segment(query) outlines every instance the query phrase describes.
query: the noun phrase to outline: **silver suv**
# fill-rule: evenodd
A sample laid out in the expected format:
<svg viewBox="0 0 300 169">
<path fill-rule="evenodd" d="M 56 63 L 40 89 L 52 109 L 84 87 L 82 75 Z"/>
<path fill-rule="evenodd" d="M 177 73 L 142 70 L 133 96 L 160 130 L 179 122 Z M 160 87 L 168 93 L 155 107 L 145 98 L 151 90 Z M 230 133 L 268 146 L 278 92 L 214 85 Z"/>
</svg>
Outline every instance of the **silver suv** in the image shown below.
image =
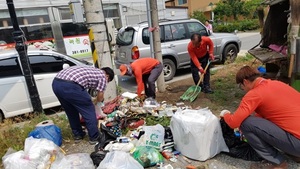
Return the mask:
<svg viewBox="0 0 300 169">
<path fill-rule="evenodd" d="M 213 33 L 206 29 L 205 25 L 194 19 L 186 19 L 182 20 L 168 20 L 160 21 L 160 35 L 164 69 L 165 81 L 171 80 L 175 74 L 177 69 L 190 67 L 190 58 L 187 50 L 187 46 L 190 41 L 190 38 L 193 33 L 199 33 L 203 36 L 207 36 L 211 38 L 214 43 L 214 54 L 217 62 L 225 63 L 225 61 L 234 62 L 241 47 L 241 42 L 237 35 L 232 33 Z M 117 68 L 122 64 L 128 64 L 141 57 L 151 57 L 148 26 L 147 22 L 143 22 L 136 25 L 124 27 L 119 30 L 116 40 L 117 45 L 116 48 L 116 57 L 115 61 Z"/>
</svg>

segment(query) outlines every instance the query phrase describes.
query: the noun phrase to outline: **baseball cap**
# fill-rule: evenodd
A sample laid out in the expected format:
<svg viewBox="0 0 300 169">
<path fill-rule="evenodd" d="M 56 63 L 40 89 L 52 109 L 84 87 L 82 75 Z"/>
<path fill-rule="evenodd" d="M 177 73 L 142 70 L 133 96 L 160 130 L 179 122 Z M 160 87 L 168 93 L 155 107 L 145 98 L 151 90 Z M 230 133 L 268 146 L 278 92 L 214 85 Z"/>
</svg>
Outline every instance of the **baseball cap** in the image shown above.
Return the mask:
<svg viewBox="0 0 300 169">
<path fill-rule="evenodd" d="M 120 65 L 119 69 L 121 73 L 121 75 L 125 75 L 127 71 L 127 66 L 123 64 L 121 65 Z"/>
</svg>

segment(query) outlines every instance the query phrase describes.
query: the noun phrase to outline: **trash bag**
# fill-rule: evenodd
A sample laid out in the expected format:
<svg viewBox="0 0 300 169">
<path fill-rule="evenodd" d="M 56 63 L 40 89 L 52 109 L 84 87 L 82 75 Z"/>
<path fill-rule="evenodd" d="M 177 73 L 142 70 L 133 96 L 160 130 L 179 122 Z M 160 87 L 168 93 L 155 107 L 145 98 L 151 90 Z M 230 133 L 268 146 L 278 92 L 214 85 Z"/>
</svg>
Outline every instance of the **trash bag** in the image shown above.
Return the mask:
<svg viewBox="0 0 300 169">
<path fill-rule="evenodd" d="M 97 169 L 143 169 L 143 167 L 135 160 L 131 157 L 129 153 L 124 152 L 120 151 L 114 151 L 106 154 L 105 158 L 103 159 Z"/>
<path fill-rule="evenodd" d="M 235 137 L 234 130 L 229 127 L 226 123 L 222 117 L 220 120 L 220 122 L 221 126 L 223 135 L 225 142 L 229 149 L 229 152 L 224 153 L 234 158 L 238 158 L 249 161 L 259 161 L 263 160 L 261 156 L 246 142 L 239 139 L 241 138 L 236 136 Z"/>
<path fill-rule="evenodd" d="M 47 120 L 38 124 L 34 130 L 29 133 L 28 137 L 33 136 L 31 137 L 39 139 L 41 138 L 45 138 L 49 140 L 54 142 L 56 145 L 61 146 L 62 144 L 62 140 L 61 129 L 57 126 L 53 124 L 53 122 Z"/>
<path fill-rule="evenodd" d="M 146 146 L 138 146 L 134 152 L 133 155 L 134 159 L 138 161 L 143 167 L 150 167 L 156 165 L 158 163 L 164 162 L 163 161 L 164 159 L 160 152 L 156 149 L 152 147 Z"/>
<path fill-rule="evenodd" d="M 92 160 L 94 165 L 97 167 L 98 167 L 101 162 L 105 157 L 107 153 L 108 152 L 104 151 L 100 150 L 101 151 L 96 151 L 91 153 L 90 156 Z"/>
<path fill-rule="evenodd" d="M 103 124 L 101 124 L 100 129 L 101 129 L 100 131 L 100 135 L 98 140 L 98 144 L 96 144 L 95 149 L 96 152 L 100 150 L 103 150 L 106 145 L 109 144 L 110 141 L 114 141 L 119 136 L 117 136 L 111 132 L 109 128 L 108 128 Z"/>
<path fill-rule="evenodd" d="M 102 150 L 100 151 L 96 151 L 92 152 L 90 156 L 95 166 L 98 167 L 102 160 L 104 159 L 107 152 L 106 151 L 102 151 Z"/>
<path fill-rule="evenodd" d="M 94 165 L 91 158 L 90 157 L 88 153 L 77 153 L 73 154 L 70 154 L 64 157 L 60 162 L 55 165 L 51 165 L 51 169 L 86 169 L 90 169 L 94 168 Z"/>
</svg>

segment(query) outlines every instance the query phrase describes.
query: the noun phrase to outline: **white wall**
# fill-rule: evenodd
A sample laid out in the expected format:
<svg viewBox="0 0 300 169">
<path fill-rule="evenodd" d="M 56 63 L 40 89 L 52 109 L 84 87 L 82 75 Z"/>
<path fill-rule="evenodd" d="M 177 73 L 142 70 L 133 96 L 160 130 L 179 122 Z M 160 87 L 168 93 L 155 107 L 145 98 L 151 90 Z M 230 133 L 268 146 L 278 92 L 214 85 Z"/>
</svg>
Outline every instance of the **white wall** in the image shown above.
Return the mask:
<svg viewBox="0 0 300 169">
<path fill-rule="evenodd" d="M 188 13 L 188 9 L 186 8 L 166 8 L 165 13 L 166 20 L 167 19 L 173 19 L 171 20 L 180 19 L 184 19 L 189 18 Z"/>
</svg>

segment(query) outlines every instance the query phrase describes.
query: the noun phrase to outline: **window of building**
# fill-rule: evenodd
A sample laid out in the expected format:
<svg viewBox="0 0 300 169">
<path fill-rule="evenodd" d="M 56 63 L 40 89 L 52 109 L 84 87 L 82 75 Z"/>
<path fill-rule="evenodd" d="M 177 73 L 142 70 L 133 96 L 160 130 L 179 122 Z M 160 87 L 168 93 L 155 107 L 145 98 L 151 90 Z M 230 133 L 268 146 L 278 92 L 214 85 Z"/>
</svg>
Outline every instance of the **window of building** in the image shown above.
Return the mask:
<svg viewBox="0 0 300 169">
<path fill-rule="evenodd" d="M 187 2 L 187 0 L 178 0 L 178 5 L 186 4 Z"/>
</svg>

